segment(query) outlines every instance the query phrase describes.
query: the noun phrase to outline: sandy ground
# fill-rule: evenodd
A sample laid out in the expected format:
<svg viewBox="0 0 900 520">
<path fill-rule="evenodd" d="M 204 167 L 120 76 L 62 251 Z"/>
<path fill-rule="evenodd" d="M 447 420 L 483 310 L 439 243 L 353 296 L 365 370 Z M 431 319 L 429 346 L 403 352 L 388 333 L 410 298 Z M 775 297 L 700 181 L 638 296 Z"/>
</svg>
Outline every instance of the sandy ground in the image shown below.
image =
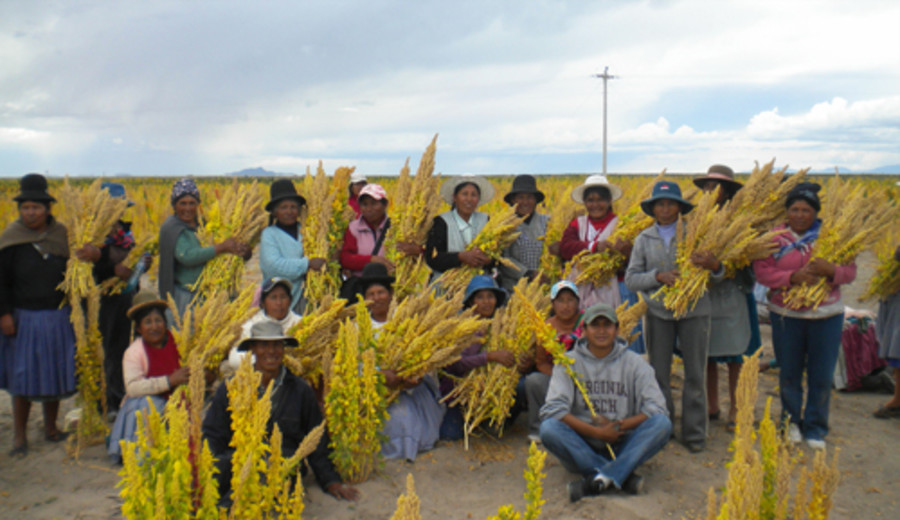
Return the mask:
<svg viewBox="0 0 900 520">
<path fill-rule="evenodd" d="M 527 453 L 526 427 L 522 416 L 499 441 L 484 437 L 475 440 L 467 453 L 459 443 L 441 443 L 435 450 L 421 455 L 414 463 L 387 461 L 376 475 L 358 487 L 362 495 L 357 503 L 339 502 L 319 490 L 310 478 L 305 483 L 308 489 L 304 519 L 388 519 L 394 511 L 397 497 L 404 491 L 407 473 L 414 476 L 424 519 L 481 519 L 496 513 L 498 506 L 511 503 L 523 508 L 524 481 L 522 474 Z M 43 441 L 40 406 L 33 408 L 29 427 L 30 453 L 25 459 L 12 459 L 6 454 L 12 448 L 12 419 L 10 398 L 5 392 L 0 397 L 0 518 L 33 519 L 73 518 L 84 519 L 121 519 L 117 468 L 108 464 L 102 446 L 89 447 L 77 462 L 67 457 L 63 447 Z M 544 484 L 544 519 L 613 518 L 620 520 L 652 518 L 693 518 L 705 509 L 705 496 L 709 488 L 721 488 L 725 481 L 730 437 L 721 421 L 710 423 L 708 449 L 694 456 L 674 441 L 640 470 L 645 477 L 645 493 L 634 497 L 614 493 L 569 504 L 564 486 L 576 476 L 568 473 L 549 455 Z M 895 517 L 900 495 L 900 452 L 892 443 L 900 439 L 900 420 L 875 420 L 870 414 L 888 398 L 879 394 L 835 392 L 832 402 L 829 450 L 839 448 L 842 480 L 835 499 L 831 518 L 860 520 Z M 775 394 L 777 373 L 765 373 L 760 376 L 760 397 L 756 407 L 759 418 L 767 397 L 774 397 L 774 411 L 780 409 Z M 872 304 L 859 304 L 855 301 L 864 284 L 859 281 L 845 290 L 844 301 L 855 307 L 874 309 Z M 727 410 L 726 371 L 720 368 L 720 397 L 723 411 Z M 866 281 L 871 273 L 871 257 L 862 257 L 859 280 Z M 768 326 L 763 327 L 765 354 L 772 358 Z M 810 450 L 798 448 L 801 461 L 810 461 Z M 62 403 L 62 414 L 74 408 L 73 398 Z"/>
</svg>

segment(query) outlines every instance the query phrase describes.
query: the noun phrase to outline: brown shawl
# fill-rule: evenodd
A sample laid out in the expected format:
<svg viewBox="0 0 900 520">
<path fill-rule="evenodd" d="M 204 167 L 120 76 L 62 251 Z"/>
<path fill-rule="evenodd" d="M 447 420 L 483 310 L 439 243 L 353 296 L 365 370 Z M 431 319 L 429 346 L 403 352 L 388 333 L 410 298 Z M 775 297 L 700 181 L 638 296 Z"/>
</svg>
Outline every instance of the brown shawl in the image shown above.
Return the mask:
<svg viewBox="0 0 900 520">
<path fill-rule="evenodd" d="M 16 245 L 33 243 L 41 254 L 48 254 L 65 258 L 69 258 L 69 250 L 67 238 L 67 231 L 64 225 L 52 218 L 46 229 L 40 233 L 25 226 L 20 218 L 7 226 L 0 237 L 0 250 Z"/>
</svg>

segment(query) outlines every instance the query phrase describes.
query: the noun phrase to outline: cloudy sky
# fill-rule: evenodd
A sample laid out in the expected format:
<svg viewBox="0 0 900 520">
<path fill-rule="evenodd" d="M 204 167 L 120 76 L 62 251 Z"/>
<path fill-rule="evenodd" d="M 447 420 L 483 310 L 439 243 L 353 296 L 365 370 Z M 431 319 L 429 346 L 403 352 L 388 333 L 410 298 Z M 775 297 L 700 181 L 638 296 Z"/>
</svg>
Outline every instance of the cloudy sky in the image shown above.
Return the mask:
<svg viewBox="0 0 900 520">
<path fill-rule="evenodd" d="M 616 78 L 608 82 L 608 171 L 613 172 L 698 172 L 717 161 L 747 171 L 755 160 L 825 169 L 837 166 L 860 172 L 891 166 L 900 174 L 900 2 L 893 0 L 741 0 L 401 1 L 383 0 L 58 2 L 0 0 L 0 175 L 15 176 L 31 171 L 78 175 L 155 175 L 218 174 L 256 166 L 280 172 L 302 172 L 322 158 L 328 170 L 346 163 L 371 174 L 395 174 L 409 155 L 416 161 L 435 133 L 439 133 L 437 169 L 445 173 L 593 173 L 602 169 L 603 81 L 595 77 L 606 65 Z"/>
</svg>

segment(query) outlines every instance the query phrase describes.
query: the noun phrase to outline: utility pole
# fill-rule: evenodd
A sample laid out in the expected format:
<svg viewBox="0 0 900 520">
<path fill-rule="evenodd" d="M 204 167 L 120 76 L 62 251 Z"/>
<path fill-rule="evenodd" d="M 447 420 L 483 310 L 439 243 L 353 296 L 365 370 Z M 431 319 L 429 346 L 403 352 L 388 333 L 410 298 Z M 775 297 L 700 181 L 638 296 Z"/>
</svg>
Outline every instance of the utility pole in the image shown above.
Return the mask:
<svg viewBox="0 0 900 520">
<path fill-rule="evenodd" d="M 603 79 L 603 125 L 602 148 L 602 172 L 605 176 L 607 172 L 607 81 L 610 79 L 614 79 L 617 77 L 608 73 L 608 66 L 605 66 L 603 74 L 595 74 L 594 77 Z"/>
</svg>

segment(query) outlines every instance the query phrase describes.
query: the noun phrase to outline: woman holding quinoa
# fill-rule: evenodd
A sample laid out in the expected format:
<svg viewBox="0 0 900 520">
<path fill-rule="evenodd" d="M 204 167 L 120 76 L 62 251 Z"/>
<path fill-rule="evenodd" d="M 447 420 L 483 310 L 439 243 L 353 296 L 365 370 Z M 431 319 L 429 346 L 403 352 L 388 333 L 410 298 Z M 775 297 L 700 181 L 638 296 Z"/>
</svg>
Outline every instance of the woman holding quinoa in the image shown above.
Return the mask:
<svg viewBox="0 0 900 520">
<path fill-rule="evenodd" d="M 788 436 L 791 442 L 798 443 L 804 438 L 813 449 L 824 449 L 828 426 L 829 405 L 833 375 L 841 344 L 844 308 L 840 298 L 840 285 L 851 283 L 856 277 L 856 265 L 839 266 L 820 258 L 812 258 L 811 250 L 819 235 L 821 220 L 817 218 L 821 205 L 817 192 L 821 189 L 818 184 L 805 182 L 799 184 L 789 192 L 786 199 L 787 223 L 774 229 L 780 233 L 774 240 L 779 247 L 770 257 L 754 262 L 754 271 L 759 282 L 769 288 L 769 308 L 771 317 L 773 345 L 777 361 L 780 366 L 779 383 L 782 405 L 782 414 L 789 419 Z M 825 277 L 830 288 L 829 296 L 818 307 L 793 309 L 785 303 L 785 293 L 793 287 L 802 284 L 815 284 Z M 803 396 L 803 377 L 805 371 L 808 389 L 805 406 Z"/>
</svg>

